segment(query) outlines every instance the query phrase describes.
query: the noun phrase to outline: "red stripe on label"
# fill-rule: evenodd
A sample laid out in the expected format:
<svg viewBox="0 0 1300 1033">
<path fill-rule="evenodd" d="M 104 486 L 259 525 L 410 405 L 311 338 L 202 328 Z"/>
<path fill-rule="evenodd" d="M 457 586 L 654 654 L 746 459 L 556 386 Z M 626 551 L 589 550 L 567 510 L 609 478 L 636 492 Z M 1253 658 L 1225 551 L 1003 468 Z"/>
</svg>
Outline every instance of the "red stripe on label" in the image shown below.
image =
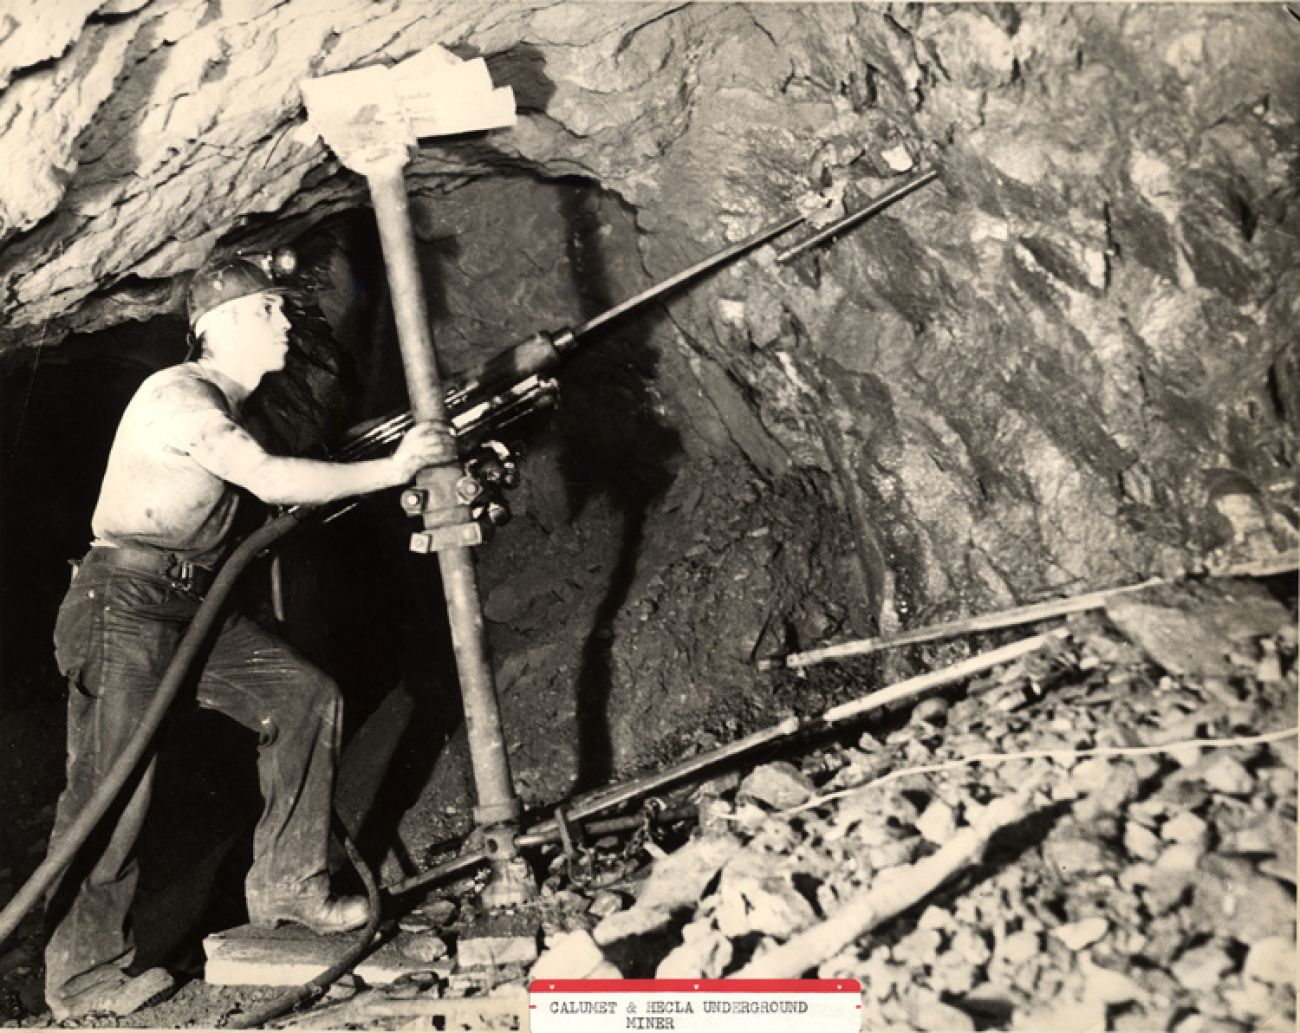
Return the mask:
<svg viewBox="0 0 1300 1033">
<path fill-rule="evenodd" d="M 741 993 L 756 994 L 861 993 L 861 985 L 857 980 L 741 979 L 690 980 L 686 979 L 631 979 L 619 980 L 597 979 L 558 979 L 554 980 L 535 980 L 530 984 L 529 992 L 533 994 L 554 993 Z"/>
</svg>

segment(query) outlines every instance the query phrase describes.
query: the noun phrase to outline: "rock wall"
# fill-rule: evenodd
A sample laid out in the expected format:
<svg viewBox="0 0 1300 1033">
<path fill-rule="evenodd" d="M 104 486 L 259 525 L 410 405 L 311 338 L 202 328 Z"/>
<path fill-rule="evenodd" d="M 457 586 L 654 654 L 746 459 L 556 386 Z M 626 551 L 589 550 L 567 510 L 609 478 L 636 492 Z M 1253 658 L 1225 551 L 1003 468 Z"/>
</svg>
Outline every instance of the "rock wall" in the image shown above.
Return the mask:
<svg viewBox="0 0 1300 1033">
<path fill-rule="evenodd" d="M 604 294 L 576 297 L 583 306 L 609 303 L 794 210 L 821 224 L 926 166 L 939 180 L 840 240 L 782 265 L 771 248 L 672 301 L 638 336 L 660 358 L 635 389 L 677 439 L 668 474 L 721 462 L 835 516 L 853 574 L 824 589 L 852 618 L 800 615 L 790 646 L 837 628 L 867 634 L 1186 563 L 1221 549 L 1244 555 L 1294 545 L 1300 277 L 1296 172 L 1300 143 L 1300 25 L 1280 6 L 1156 5 L 552 4 L 314 2 L 90 1 L 24 6 L 0 18 L 0 141 L 9 171 L 0 181 L 0 349 L 12 356 L 81 331 L 177 310 L 187 275 L 214 246 L 287 240 L 366 199 L 305 124 L 296 83 L 305 76 L 402 58 L 434 42 L 487 58 L 497 81 L 514 86 L 522 114 L 514 130 L 424 145 L 408 176 L 435 251 L 438 211 L 469 183 L 506 205 L 520 180 L 579 180 L 633 220 L 636 254 L 602 252 L 597 234 L 564 259 L 580 278 L 597 257 L 606 262 Z M 512 266 L 464 268 L 453 253 L 446 265 L 461 301 L 440 311 L 440 336 L 464 353 L 500 348 L 504 334 L 545 327 Z M 657 506 L 680 507 L 687 490 L 650 497 L 638 532 L 658 566 L 632 572 L 611 621 L 672 590 L 700 593 L 678 541 L 655 541 Z M 530 253 L 530 218 L 461 225 L 491 235 L 499 254 Z M 635 629 L 603 662 L 629 698 L 640 698 Z M 733 609 L 700 615 L 682 656 L 707 655 Z M 757 616 L 770 611 L 763 578 L 728 592 Z M 742 684 L 744 649 L 713 680 Z M 706 576 L 735 579 L 728 560 Z"/>
</svg>

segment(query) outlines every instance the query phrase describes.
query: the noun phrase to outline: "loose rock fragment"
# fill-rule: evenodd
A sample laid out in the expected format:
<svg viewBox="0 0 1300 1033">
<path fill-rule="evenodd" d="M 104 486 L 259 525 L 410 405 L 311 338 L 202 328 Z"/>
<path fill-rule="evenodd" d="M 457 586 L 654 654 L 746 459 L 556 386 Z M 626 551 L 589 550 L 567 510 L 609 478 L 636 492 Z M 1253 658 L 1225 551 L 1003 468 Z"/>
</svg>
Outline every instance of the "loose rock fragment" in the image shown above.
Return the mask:
<svg viewBox="0 0 1300 1033">
<path fill-rule="evenodd" d="M 418 961 L 427 963 L 440 960 L 448 956 L 449 950 L 447 944 L 438 936 L 428 932 L 408 935 L 399 942 L 399 948 L 402 953 Z"/>
<path fill-rule="evenodd" d="M 936 845 L 941 845 L 949 840 L 957 828 L 956 817 L 951 807 L 939 800 L 932 800 L 916 821 L 917 830 L 925 840 Z"/>
<path fill-rule="evenodd" d="M 1127 811 L 1127 817 L 1130 821 L 1148 829 L 1156 827 L 1160 821 L 1168 812 L 1168 802 L 1157 796 L 1152 798 L 1137 801 L 1130 805 Z"/>
<path fill-rule="evenodd" d="M 1295 913 L 1295 896 L 1274 879 L 1261 874 L 1246 861 L 1211 855 L 1204 860 L 1195 876 L 1193 899 L 1194 914 L 1190 918 L 1200 927 L 1249 944 L 1279 929 L 1279 923 L 1288 922 Z"/>
<path fill-rule="evenodd" d="M 1137 758 L 1112 765 L 1109 774 L 1101 790 L 1095 797 L 1095 801 L 1105 813 L 1116 813 L 1137 795 L 1143 778 L 1142 761 L 1150 762 L 1150 758 Z"/>
<path fill-rule="evenodd" d="M 1252 978 L 1244 978 L 1240 987 L 1227 987 L 1221 992 L 1225 1002 L 1235 1015 L 1251 1020 L 1255 1020 L 1284 1011 L 1286 1002 L 1277 1000 L 1276 990 L 1267 984 Z"/>
<path fill-rule="evenodd" d="M 949 706 L 945 700 L 938 698 L 932 698 L 923 701 L 916 706 L 913 712 L 913 716 L 915 720 L 935 725 L 942 725 L 948 716 Z"/>
<path fill-rule="evenodd" d="M 1242 764 L 1228 754 L 1220 752 L 1201 769 L 1201 777 L 1210 788 L 1229 795 L 1245 796 L 1251 793 L 1255 786 L 1255 780 Z"/>
<path fill-rule="evenodd" d="M 761 829 L 768 818 L 768 812 L 754 802 L 748 801 L 737 802 L 731 813 L 731 820 L 729 824 L 744 833 L 752 834 Z"/>
<path fill-rule="evenodd" d="M 1177 958 L 1170 968 L 1172 973 L 1184 987 L 1198 991 L 1215 985 L 1219 977 L 1233 968 L 1233 961 L 1221 946 L 1213 943 L 1190 949 Z"/>
<path fill-rule="evenodd" d="M 1286 857 L 1266 858 L 1260 861 L 1258 867 L 1260 873 L 1291 884 L 1294 888 L 1297 884 L 1297 864 L 1294 844 Z"/>
<path fill-rule="evenodd" d="M 1117 867 L 1118 858 L 1114 850 L 1105 843 L 1084 833 L 1076 827 L 1072 830 L 1061 828 L 1044 845 L 1044 854 L 1051 865 L 1066 879 L 1108 871 Z"/>
<path fill-rule="evenodd" d="M 1042 948 L 1039 933 L 1021 930 L 1007 937 L 995 946 L 994 955 L 995 959 L 999 958 L 1014 967 L 1024 963 L 1037 956 Z"/>
<path fill-rule="evenodd" d="M 613 913 L 602 920 L 592 931 L 592 936 L 597 944 L 604 946 L 632 936 L 638 936 L 653 932 L 666 926 L 672 921 L 672 910 L 665 907 L 646 907 L 639 904 L 626 910 Z"/>
<path fill-rule="evenodd" d="M 975 966 L 945 951 L 934 959 L 929 980 L 931 987 L 940 993 L 960 996 L 968 992 L 977 984 L 977 972 Z"/>
<path fill-rule="evenodd" d="M 1133 821 L 1125 823 L 1123 843 L 1125 847 L 1131 855 L 1143 861 L 1153 861 L 1160 853 L 1162 846 L 1160 839 L 1147 828 Z"/>
<path fill-rule="evenodd" d="M 681 945 L 670 952 L 660 963 L 655 972 L 656 978 L 664 979 L 681 978 L 719 978 L 732 960 L 733 949 L 730 940 L 720 931 L 712 930 L 685 940 Z"/>
<path fill-rule="evenodd" d="M 1194 870 L 1204 853 L 1204 849 L 1199 845 L 1191 843 L 1174 843 L 1163 850 L 1154 865 L 1158 870 L 1170 872 L 1190 872 Z"/>
<path fill-rule="evenodd" d="M 942 931 L 953 932 L 957 931 L 960 927 L 952 913 L 946 909 L 931 905 L 923 911 L 917 923 L 917 929 L 933 929 Z"/>
<path fill-rule="evenodd" d="M 327 987 L 324 996 L 324 1000 L 337 1001 L 347 1000 L 356 996 L 364 987 L 362 980 L 354 973 L 345 973 Z"/>
<path fill-rule="evenodd" d="M 1296 844 L 1296 823 L 1275 812 L 1261 814 L 1254 813 L 1229 817 L 1226 813 L 1219 816 L 1217 828 L 1227 850 L 1232 853 L 1255 854 L 1270 854 L 1294 859 Z M 1296 795 L 1294 790 L 1286 796 L 1293 799 Z"/>
<path fill-rule="evenodd" d="M 920 840 L 915 837 L 902 840 L 889 840 L 879 846 L 873 847 L 867 852 L 868 861 L 874 870 L 881 872 L 909 863 L 915 858 Z"/>
<path fill-rule="evenodd" d="M 1209 845 L 1209 829 L 1207 823 L 1193 813 L 1184 811 L 1172 818 L 1160 827 L 1160 836 L 1168 842 L 1192 844 L 1202 850 Z"/>
<path fill-rule="evenodd" d="M 984 964 L 992 957 L 992 951 L 984 938 L 978 931 L 968 928 L 963 928 L 954 935 L 949 950 L 971 966 L 979 966 Z"/>
<path fill-rule="evenodd" d="M 1127 866 L 1121 870 L 1117 878 L 1118 885 L 1125 890 L 1133 891 L 1150 885 L 1156 876 L 1154 866 L 1148 863 L 1140 863 Z"/>
<path fill-rule="evenodd" d="M 736 855 L 724 867 L 718 893 L 717 923 L 724 936 L 736 937 L 753 931 L 784 939 L 813 921 L 816 916 L 810 904 L 795 888 L 789 878 L 787 859 L 777 855 L 761 853 L 750 848 Z"/>
<path fill-rule="evenodd" d="M 1110 925 L 1106 919 L 1099 917 L 1092 917 L 1081 921 L 1060 926 L 1052 930 L 1057 939 L 1070 949 L 1076 951 L 1081 950 L 1099 940 L 1108 932 Z"/>
<path fill-rule="evenodd" d="M 1080 762 L 1071 769 L 1070 778 L 1072 784 L 1081 794 L 1094 794 L 1101 793 L 1112 776 L 1112 762 L 1104 757 L 1091 757 Z"/>
<path fill-rule="evenodd" d="M 538 958 L 531 971 L 531 979 L 584 978 L 619 978 L 618 970 L 610 964 L 590 933 L 584 930 L 576 930 L 557 937 L 552 946 Z"/>
<path fill-rule="evenodd" d="M 810 798 L 815 788 L 811 780 L 793 765 L 786 762 L 774 762 L 757 768 L 744 778 L 737 792 L 737 801 L 751 800 L 776 810 L 782 810 L 800 805 Z"/>
<path fill-rule="evenodd" d="M 917 929 L 902 938 L 892 949 L 891 953 L 894 960 L 913 966 L 927 965 L 938 954 L 942 938 L 935 929 Z"/>
<path fill-rule="evenodd" d="M 1085 979 L 1085 989 L 1084 996 L 1089 999 L 1101 1001 L 1108 1005 L 1124 1003 L 1139 1000 L 1144 997 L 1143 989 L 1136 980 L 1129 975 L 1096 964 L 1085 954 L 1080 959 L 1080 969 Z"/>
<path fill-rule="evenodd" d="M 656 862 L 637 899 L 636 908 L 669 908 L 694 903 L 721 867 L 741 846 L 740 841 L 733 836 L 709 836 L 692 840 L 673 853 Z"/>
<path fill-rule="evenodd" d="M 1247 978 L 1274 985 L 1294 985 L 1296 981 L 1297 965 L 1296 945 L 1293 941 L 1275 936 L 1257 941 L 1250 949 L 1243 966 L 1243 975 Z"/>
<path fill-rule="evenodd" d="M 1152 915 L 1158 917 L 1183 904 L 1196 880 L 1196 873 L 1189 869 L 1154 869 L 1151 877 L 1141 893 L 1143 903 Z"/>
</svg>

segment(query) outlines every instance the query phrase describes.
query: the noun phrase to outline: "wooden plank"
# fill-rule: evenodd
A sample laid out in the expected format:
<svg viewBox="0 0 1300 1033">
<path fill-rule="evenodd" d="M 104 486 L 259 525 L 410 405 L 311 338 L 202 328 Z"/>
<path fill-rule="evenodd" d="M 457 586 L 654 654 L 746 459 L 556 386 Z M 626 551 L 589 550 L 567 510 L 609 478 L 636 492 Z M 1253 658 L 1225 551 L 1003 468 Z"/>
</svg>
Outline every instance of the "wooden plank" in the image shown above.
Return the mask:
<svg viewBox="0 0 1300 1033">
<path fill-rule="evenodd" d="M 462 932 L 457 943 L 457 962 L 460 971 L 479 968 L 493 969 L 512 964 L 529 965 L 537 959 L 540 922 L 534 915 L 502 913 L 482 916 Z"/>
<path fill-rule="evenodd" d="M 352 943 L 355 935 L 317 936 L 305 928 L 291 925 L 272 930 L 258 929 L 245 925 L 209 935 L 203 942 L 206 959 L 203 979 L 213 985 L 298 986 L 328 969 Z M 410 973 L 435 971 L 444 976 L 450 973 L 455 961 L 449 957 L 430 963 L 403 953 L 400 946 L 407 940 L 399 937 L 381 946 L 359 963 L 354 972 L 369 985 L 386 985 Z"/>
</svg>

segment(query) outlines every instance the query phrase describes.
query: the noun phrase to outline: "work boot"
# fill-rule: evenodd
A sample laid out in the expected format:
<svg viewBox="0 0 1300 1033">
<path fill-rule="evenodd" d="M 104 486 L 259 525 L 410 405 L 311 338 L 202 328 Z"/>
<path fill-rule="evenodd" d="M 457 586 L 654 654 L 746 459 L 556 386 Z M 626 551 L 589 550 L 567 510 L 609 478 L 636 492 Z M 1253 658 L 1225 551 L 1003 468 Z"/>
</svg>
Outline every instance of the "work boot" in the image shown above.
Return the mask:
<svg viewBox="0 0 1300 1033">
<path fill-rule="evenodd" d="M 95 989 L 65 1002 L 49 1002 L 54 1021 L 61 1022 L 95 1013 L 106 1013 L 121 1017 L 129 1015 L 147 1006 L 162 1002 L 176 990 L 176 980 L 165 968 L 153 968 L 133 977 L 122 974 L 120 980 L 105 987 Z"/>
<path fill-rule="evenodd" d="M 333 898 L 301 897 L 254 903 L 249 902 L 249 918 L 252 925 L 259 928 L 272 928 L 290 922 L 302 925 L 319 935 L 344 933 L 363 927 L 371 916 L 367 898 L 360 896 L 341 896 Z"/>
</svg>

